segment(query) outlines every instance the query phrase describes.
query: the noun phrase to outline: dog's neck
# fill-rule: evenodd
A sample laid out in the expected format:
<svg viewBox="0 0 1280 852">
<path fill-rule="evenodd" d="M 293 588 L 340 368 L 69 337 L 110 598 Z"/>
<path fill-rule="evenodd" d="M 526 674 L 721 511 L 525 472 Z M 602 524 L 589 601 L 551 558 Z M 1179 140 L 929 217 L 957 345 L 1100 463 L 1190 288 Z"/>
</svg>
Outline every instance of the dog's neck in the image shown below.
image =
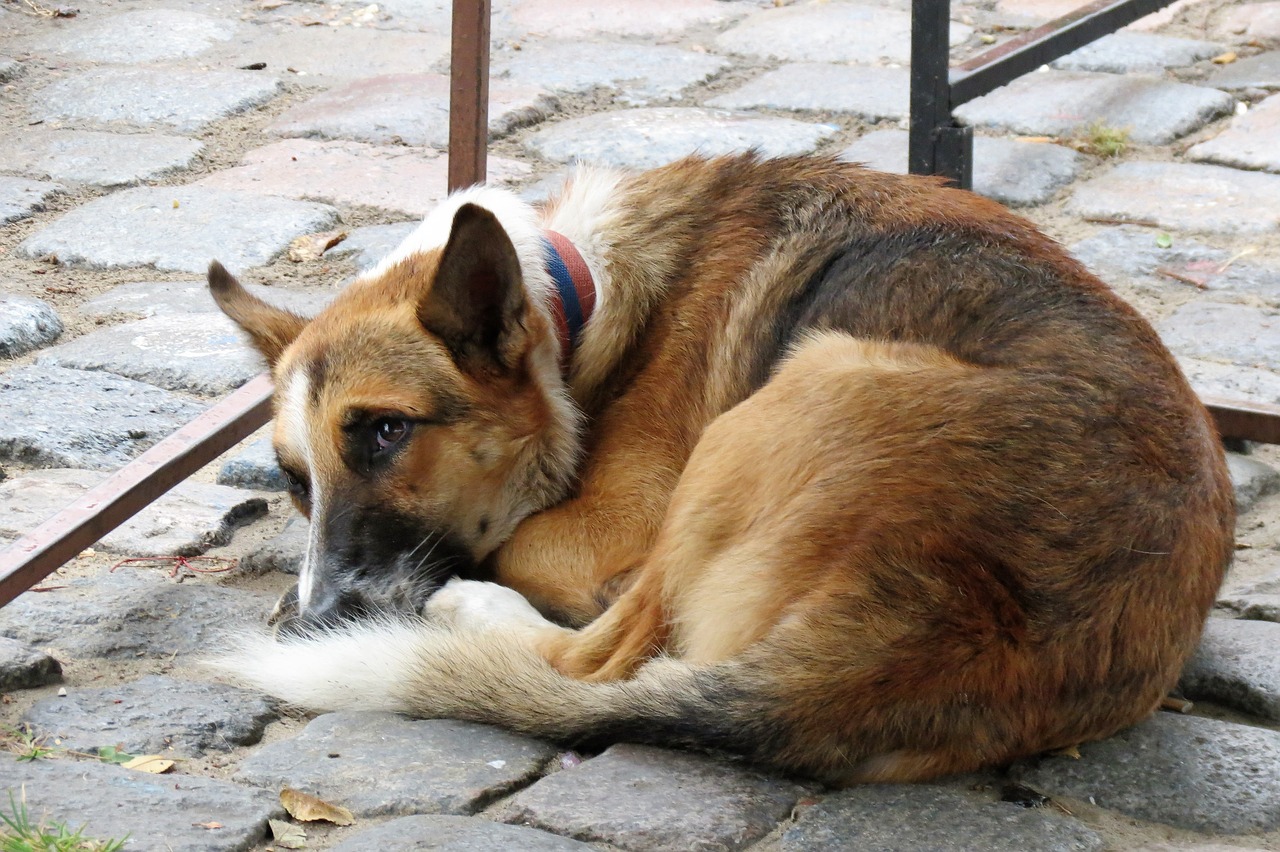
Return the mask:
<svg viewBox="0 0 1280 852">
<path fill-rule="evenodd" d="M 578 250 L 568 238 L 556 231 L 544 230 L 542 234 L 545 252 L 545 266 L 554 286 L 548 306 L 556 326 L 560 344 L 562 370 L 566 370 L 581 338 L 582 330 L 590 318 L 596 303 L 597 294 L 596 285 L 589 267 Z"/>
</svg>

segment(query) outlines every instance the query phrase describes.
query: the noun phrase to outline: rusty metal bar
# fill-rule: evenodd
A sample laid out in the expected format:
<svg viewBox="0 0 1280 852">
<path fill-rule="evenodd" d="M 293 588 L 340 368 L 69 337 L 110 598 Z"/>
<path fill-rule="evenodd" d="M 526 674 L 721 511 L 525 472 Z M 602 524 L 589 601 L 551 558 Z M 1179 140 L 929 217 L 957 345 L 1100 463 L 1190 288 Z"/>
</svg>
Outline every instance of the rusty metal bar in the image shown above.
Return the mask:
<svg viewBox="0 0 1280 852">
<path fill-rule="evenodd" d="M 452 191 L 485 181 L 487 172 L 490 29 L 491 0 L 453 0 L 450 87 L 450 120 L 448 174 L 448 190 Z"/>
<path fill-rule="evenodd" d="M 0 606 L 6 604 L 137 513 L 168 490 L 266 423 L 271 415 L 272 378 L 265 374 L 258 376 L 138 457 L 21 539 L 0 552 Z"/>
<path fill-rule="evenodd" d="M 1202 400 L 1215 420 L 1221 436 L 1225 439 L 1247 440 L 1261 443 L 1280 444 L 1280 405 L 1260 403 L 1210 396 L 1201 396 Z"/>
</svg>

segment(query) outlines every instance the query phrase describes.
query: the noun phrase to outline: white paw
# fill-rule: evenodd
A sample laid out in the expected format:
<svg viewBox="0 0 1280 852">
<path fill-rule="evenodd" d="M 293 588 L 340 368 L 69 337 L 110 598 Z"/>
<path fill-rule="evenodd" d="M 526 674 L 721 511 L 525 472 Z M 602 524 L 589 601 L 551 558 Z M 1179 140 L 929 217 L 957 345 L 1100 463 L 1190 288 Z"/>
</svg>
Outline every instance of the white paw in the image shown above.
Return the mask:
<svg viewBox="0 0 1280 852">
<path fill-rule="evenodd" d="M 483 629 L 493 627 L 522 628 L 540 628 L 553 626 L 515 590 L 494 583 L 454 579 L 449 581 L 429 599 L 424 609 L 424 615 L 437 618 L 464 629 Z"/>
</svg>

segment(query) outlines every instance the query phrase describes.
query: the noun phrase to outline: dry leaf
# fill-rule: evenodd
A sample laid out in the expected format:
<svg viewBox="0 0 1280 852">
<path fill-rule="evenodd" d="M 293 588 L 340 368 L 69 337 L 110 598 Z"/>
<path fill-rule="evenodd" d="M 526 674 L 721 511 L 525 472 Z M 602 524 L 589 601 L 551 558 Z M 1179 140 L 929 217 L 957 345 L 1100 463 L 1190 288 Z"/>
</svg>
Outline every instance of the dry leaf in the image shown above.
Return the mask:
<svg viewBox="0 0 1280 852">
<path fill-rule="evenodd" d="M 1055 756 L 1067 757 L 1078 760 L 1081 759 L 1081 755 L 1077 746 L 1069 746 L 1049 753 Z"/>
<path fill-rule="evenodd" d="M 1214 64 L 1223 65 L 1234 63 L 1238 57 L 1234 51 L 1228 51 L 1212 58 L 1211 60 Z"/>
<path fill-rule="evenodd" d="M 305 832 L 302 827 L 281 820 L 269 819 L 268 822 L 274 842 L 279 847 L 289 849 L 302 849 L 307 847 L 307 840 Z"/>
<path fill-rule="evenodd" d="M 350 825 L 355 821 L 352 813 L 345 808 L 328 803 L 314 796 L 286 787 L 280 791 L 280 802 L 291 817 L 301 821 L 326 821 L 343 826 Z"/>
<path fill-rule="evenodd" d="M 296 238 L 289 244 L 288 257 L 291 262 L 301 262 L 318 259 L 326 251 L 346 239 L 348 235 L 347 231 L 339 230 L 304 235 Z"/>
<path fill-rule="evenodd" d="M 202 828 L 208 830 L 216 830 L 224 827 L 221 823 L 214 821 L 208 821 L 210 822 L 196 823 L 192 823 L 192 826 Z"/>
<path fill-rule="evenodd" d="M 156 755 L 139 755 L 121 764 L 125 768 L 153 774 L 162 774 L 168 772 L 175 764 L 173 760 Z"/>
</svg>

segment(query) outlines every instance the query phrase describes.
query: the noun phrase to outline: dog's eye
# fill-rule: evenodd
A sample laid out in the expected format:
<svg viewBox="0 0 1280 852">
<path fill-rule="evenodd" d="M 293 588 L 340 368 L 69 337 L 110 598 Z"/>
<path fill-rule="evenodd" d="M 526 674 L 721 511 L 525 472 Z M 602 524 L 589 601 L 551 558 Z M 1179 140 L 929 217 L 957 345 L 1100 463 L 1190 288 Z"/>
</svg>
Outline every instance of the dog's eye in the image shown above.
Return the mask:
<svg viewBox="0 0 1280 852">
<path fill-rule="evenodd" d="M 289 493 L 300 498 L 305 499 L 309 496 L 309 489 L 308 485 L 304 480 L 288 469 L 283 469 Z"/>
<path fill-rule="evenodd" d="M 405 420 L 390 418 L 383 418 L 376 421 L 373 426 L 375 453 L 383 452 L 392 448 L 404 440 L 410 430 L 410 424 Z"/>
</svg>

